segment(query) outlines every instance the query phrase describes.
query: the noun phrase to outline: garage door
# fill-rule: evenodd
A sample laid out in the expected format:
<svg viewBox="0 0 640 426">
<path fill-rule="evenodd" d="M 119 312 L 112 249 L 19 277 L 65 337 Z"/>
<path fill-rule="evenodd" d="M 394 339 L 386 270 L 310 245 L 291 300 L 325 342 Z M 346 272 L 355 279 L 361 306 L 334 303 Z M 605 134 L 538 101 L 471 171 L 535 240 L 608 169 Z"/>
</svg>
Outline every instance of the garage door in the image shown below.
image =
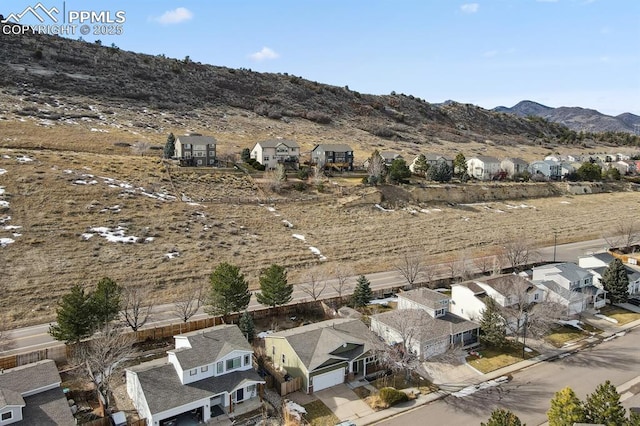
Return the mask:
<svg viewBox="0 0 640 426">
<path fill-rule="evenodd" d="M 344 382 L 344 368 L 341 368 L 325 373 L 319 375 L 313 376 L 313 391 L 315 392 Z"/>
</svg>

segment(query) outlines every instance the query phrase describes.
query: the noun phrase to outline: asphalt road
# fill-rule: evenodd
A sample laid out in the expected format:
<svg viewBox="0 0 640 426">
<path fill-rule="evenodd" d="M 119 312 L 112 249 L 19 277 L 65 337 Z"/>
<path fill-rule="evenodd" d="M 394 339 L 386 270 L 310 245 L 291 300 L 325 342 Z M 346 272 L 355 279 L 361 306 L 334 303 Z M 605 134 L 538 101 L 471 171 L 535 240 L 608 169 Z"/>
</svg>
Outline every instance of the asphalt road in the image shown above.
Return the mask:
<svg viewBox="0 0 640 426">
<path fill-rule="evenodd" d="M 568 386 L 572 388 L 583 401 L 588 394 L 593 392 L 597 385 L 609 380 L 620 389 L 623 384 L 640 379 L 640 352 L 637 348 L 640 337 L 640 329 L 636 329 L 623 336 L 558 360 L 540 363 L 517 373 L 511 381 L 500 386 L 483 390 L 462 398 L 450 396 L 376 424 L 378 425 L 401 426 L 417 424 L 436 425 L 476 426 L 489 418 L 493 409 L 497 407 L 509 409 L 519 417 L 523 424 L 540 425 L 547 421 L 546 412 L 556 391 Z M 634 393 L 640 392 L 640 387 L 635 385 L 632 394 L 625 394 L 623 403 L 627 408 L 640 403 L 640 397 Z"/>
<path fill-rule="evenodd" d="M 42 324 L 23 328 L 10 330 L 4 333 L 8 340 L 4 347 L 0 348 L 0 356 L 36 350 L 59 345 L 48 333 L 49 324 Z M 606 240 L 592 240 L 583 242 L 559 245 L 555 249 L 556 261 L 576 261 L 579 256 L 606 249 Z M 398 271 L 377 272 L 366 276 L 371 283 L 372 290 L 380 290 L 405 285 L 406 281 Z M 173 304 L 165 304 L 154 307 L 151 317 L 144 328 L 149 328 L 180 322 L 175 313 Z M 294 287 L 292 304 L 312 300 L 311 296 L 301 289 L 305 284 L 299 284 Z M 432 279 L 445 278 L 450 276 L 449 266 L 445 264 L 430 265 L 433 275 Z M 331 284 L 335 284 L 335 280 L 329 280 L 325 289 L 321 295 L 321 299 L 336 297 L 338 294 Z M 554 246 L 539 249 L 540 260 L 553 260 Z M 342 294 L 352 294 L 357 277 L 350 277 Z M 248 308 L 250 311 L 263 308 L 253 295 Z M 191 320 L 209 317 L 201 308 Z M 466 267 L 474 268 L 472 260 Z"/>
</svg>

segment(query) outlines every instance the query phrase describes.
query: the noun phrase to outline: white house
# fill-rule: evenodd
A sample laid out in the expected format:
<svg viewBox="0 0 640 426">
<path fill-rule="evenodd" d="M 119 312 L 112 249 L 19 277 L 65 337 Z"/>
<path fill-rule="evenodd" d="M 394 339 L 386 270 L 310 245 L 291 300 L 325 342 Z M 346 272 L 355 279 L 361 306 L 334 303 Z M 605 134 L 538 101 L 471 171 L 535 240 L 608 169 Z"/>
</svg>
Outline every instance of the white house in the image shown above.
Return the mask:
<svg viewBox="0 0 640 426">
<path fill-rule="evenodd" d="M 501 171 L 501 162 L 497 158 L 488 156 L 476 156 L 467 160 L 467 173 L 472 177 L 481 180 L 490 180 Z"/>
<path fill-rule="evenodd" d="M 445 156 L 437 154 L 428 153 L 424 155 L 426 162 L 429 167 L 435 167 L 440 165 L 445 164 L 449 166 L 452 171 L 453 169 L 453 160 Z M 416 163 L 419 158 L 418 154 L 413 160 L 409 166 L 409 168 L 412 173 L 415 173 L 415 169 Z"/>
<path fill-rule="evenodd" d="M 549 300 L 555 301 L 566 306 L 568 315 L 579 314 L 585 310 L 593 308 L 598 309 L 606 305 L 606 292 L 600 288 L 594 285 L 593 276 L 589 271 L 573 263 L 557 263 L 534 267 L 532 271 L 532 281 L 536 284 L 543 286 L 549 293 Z"/>
<path fill-rule="evenodd" d="M 146 418 L 148 426 L 160 426 L 175 419 L 188 418 L 192 421 L 203 421 L 233 413 L 237 414 L 258 408 L 258 385 L 265 382 L 254 370 L 252 363 L 253 350 L 238 327 L 234 325 L 222 325 L 215 327 L 175 336 L 175 349 L 168 351 L 168 358 L 141 364 L 126 370 L 127 392 L 134 404 L 141 418 Z"/>
<path fill-rule="evenodd" d="M 594 285 L 602 288 L 601 280 L 604 273 L 609 264 L 615 259 L 614 256 L 607 252 L 597 253 L 588 256 L 580 257 L 578 260 L 578 265 L 583 268 L 587 269 L 594 277 Z M 635 295 L 640 294 L 640 271 L 630 266 L 624 265 L 627 275 L 629 283 L 628 291 L 629 295 Z"/>
<path fill-rule="evenodd" d="M 528 171 L 529 164 L 525 161 L 519 158 L 512 157 L 514 158 L 507 158 L 501 161 L 500 166 L 501 170 L 505 171 L 508 178 L 513 178 L 514 175 L 523 173 Z"/>
<path fill-rule="evenodd" d="M 283 164 L 286 168 L 297 169 L 298 167 L 300 152 L 300 147 L 295 141 L 283 139 L 272 139 L 263 141 L 256 143 L 251 151 L 250 156 L 267 169 L 274 169 L 279 164 Z"/>
</svg>

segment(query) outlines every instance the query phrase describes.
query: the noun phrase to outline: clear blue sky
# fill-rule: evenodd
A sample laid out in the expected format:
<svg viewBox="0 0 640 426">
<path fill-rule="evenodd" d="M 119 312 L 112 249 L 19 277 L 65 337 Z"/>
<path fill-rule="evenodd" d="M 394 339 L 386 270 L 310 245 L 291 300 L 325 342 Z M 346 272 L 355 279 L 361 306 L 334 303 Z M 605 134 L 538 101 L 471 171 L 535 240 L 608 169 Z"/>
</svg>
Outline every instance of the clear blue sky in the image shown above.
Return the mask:
<svg viewBox="0 0 640 426">
<path fill-rule="evenodd" d="M 500 105 L 511 106 L 524 98 L 552 106 L 580 106 L 615 115 L 624 112 L 640 113 L 640 0 L 476 0 L 228 0 L 94 1 L 66 0 L 66 9 L 125 10 L 124 34 L 119 36 L 84 36 L 89 42 L 99 38 L 107 45 L 114 43 L 122 49 L 179 58 L 189 56 L 192 60 L 221 66 L 250 68 L 257 71 L 284 72 L 320 82 L 343 86 L 365 93 L 387 94 L 393 91 L 418 96 L 430 102 L 440 102 L 450 99 L 491 108 Z M 4 4 L 3 13 L 18 11 L 34 3 L 20 0 Z M 61 7 L 62 0 L 42 0 L 43 5 Z"/>
</svg>

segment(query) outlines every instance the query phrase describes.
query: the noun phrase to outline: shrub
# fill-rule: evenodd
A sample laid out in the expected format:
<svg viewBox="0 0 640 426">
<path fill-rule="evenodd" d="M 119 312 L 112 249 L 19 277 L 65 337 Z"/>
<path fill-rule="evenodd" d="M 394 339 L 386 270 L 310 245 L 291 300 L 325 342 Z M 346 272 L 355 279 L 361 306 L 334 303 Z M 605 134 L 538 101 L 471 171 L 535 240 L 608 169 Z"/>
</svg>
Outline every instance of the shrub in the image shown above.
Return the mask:
<svg viewBox="0 0 640 426">
<path fill-rule="evenodd" d="M 329 115 L 319 112 L 313 111 L 311 111 L 306 113 L 306 119 L 313 121 L 320 124 L 327 124 L 331 123 L 331 118 Z"/>
<path fill-rule="evenodd" d="M 309 176 L 309 170 L 306 168 L 300 168 L 297 173 L 297 177 L 301 180 L 307 180 Z"/>
<path fill-rule="evenodd" d="M 380 389 L 379 394 L 380 399 L 386 404 L 390 407 L 399 403 L 408 401 L 408 396 L 403 392 L 396 389 L 392 387 L 387 387 Z"/>
<path fill-rule="evenodd" d="M 296 182 L 293 186 L 294 189 L 298 191 L 305 191 L 307 187 L 307 184 L 303 182 Z"/>
</svg>

